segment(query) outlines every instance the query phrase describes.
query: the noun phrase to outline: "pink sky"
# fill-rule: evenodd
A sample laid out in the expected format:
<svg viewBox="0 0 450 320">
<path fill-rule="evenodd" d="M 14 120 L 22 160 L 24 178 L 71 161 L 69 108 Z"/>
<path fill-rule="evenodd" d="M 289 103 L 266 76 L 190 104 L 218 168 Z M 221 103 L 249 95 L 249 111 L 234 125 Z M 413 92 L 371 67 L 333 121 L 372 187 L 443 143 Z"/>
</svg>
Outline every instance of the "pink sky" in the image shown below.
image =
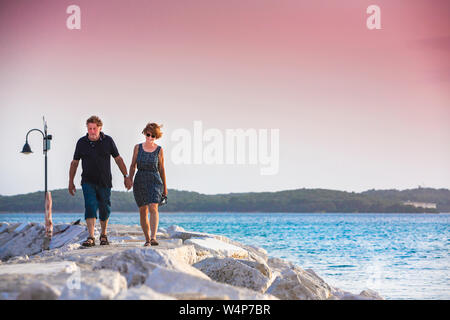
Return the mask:
<svg viewBox="0 0 450 320">
<path fill-rule="evenodd" d="M 249 191 L 271 191 L 307 187 L 360 191 L 372 188 L 412 188 L 420 184 L 431 187 L 449 187 L 450 62 L 450 2 L 437 0 L 373 1 L 356 0 L 280 1 L 255 0 L 213 1 L 139 1 L 36 1 L 8 0 L 0 3 L 0 72 L 1 133 L 5 136 L 14 128 L 18 136 L 2 143 L 3 148 L 15 150 L 21 147 L 26 130 L 39 125 L 42 114 L 46 114 L 55 136 L 50 188 L 66 187 L 68 165 L 76 139 L 84 132 L 83 123 L 90 114 L 98 114 L 106 120 L 104 130 L 116 138 L 125 160 L 129 160 L 132 146 L 141 139 L 139 132 L 148 120 L 164 123 L 168 134 L 160 143 L 170 149 L 170 131 L 182 127 L 191 129 L 193 120 L 202 120 L 207 128 L 280 128 L 280 174 L 263 178 L 253 166 L 176 166 L 168 162 L 171 188 L 211 193 Z M 26 158 L 13 152 L 0 160 L 3 168 L 14 162 L 12 169 L 1 173 L 0 195 L 42 190 L 41 160 Z M 67 30 L 65 9 L 71 4 L 80 5 L 82 15 L 81 30 Z M 380 5 L 382 30 L 368 30 L 366 8 L 372 4 Z M 118 170 L 114 170 L 117 189 L 122 188 Z M 232 178 L 236 174 L 243 178 L 239 182 Z M 21 182 L 32 176 L 26 186 Z M 9 119 L 21 118 L 19 124 Z"/>
</svg>

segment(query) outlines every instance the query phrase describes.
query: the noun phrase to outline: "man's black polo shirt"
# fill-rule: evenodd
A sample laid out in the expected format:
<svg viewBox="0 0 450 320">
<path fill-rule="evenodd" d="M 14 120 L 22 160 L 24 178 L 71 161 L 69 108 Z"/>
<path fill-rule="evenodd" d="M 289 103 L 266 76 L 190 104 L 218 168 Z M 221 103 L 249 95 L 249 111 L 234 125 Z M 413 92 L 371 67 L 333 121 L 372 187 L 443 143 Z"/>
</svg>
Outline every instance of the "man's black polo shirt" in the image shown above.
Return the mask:
<svg viewBox="0 0 450 320">
<path fill-rule="evenodd" d="M 116 158 L 119 154 L 116 145 L 111 137 L 100 132 L 100 138 L 96 141 L 90 141 L 88 138 L 88 134 L 78 140 L 74 154 L 73 159 L 78 160 L 82 159 L 82 184 L 86 182 L 98 185 L 104 187 L 112 188 L 112 181 L 110 157 Z"/>
</svg>

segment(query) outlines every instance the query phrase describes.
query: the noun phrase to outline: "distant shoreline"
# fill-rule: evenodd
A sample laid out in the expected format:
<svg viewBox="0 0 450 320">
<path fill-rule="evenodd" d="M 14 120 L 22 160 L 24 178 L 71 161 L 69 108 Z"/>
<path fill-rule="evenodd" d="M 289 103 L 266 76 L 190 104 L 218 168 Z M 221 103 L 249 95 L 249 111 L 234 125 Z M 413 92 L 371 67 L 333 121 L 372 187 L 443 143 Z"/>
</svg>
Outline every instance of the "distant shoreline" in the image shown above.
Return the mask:
<svg viewBox="0 0 450 320">
<path fill-rule="evenodd" d="M 360 193 L 322 189 L 306 189 L 301 189 L 272 192 L 255 192 L 220 194 L 208 195 L 195 192 L 168 189 L 168 203 L 159 208 L 159 212 L 225 212 L 310 213 L 427 213 L 450 212 L 450 189 L 419 188 L 404 190 L 369 190 Z M 44 212 L 44 202 L 43 191 L 13 196 L 0 196 L 0 212 L 11 213 Z M 79 191 L 73 197 L 65 189 L 51 190 L 53 201 L 53 213 L 61 213 L 84 212 L 84 203 L 83 194 Z M 111 191 L 111 207 L 114 212 L 138 212 L 133 193 L 121 191 Z"/>
</svg>

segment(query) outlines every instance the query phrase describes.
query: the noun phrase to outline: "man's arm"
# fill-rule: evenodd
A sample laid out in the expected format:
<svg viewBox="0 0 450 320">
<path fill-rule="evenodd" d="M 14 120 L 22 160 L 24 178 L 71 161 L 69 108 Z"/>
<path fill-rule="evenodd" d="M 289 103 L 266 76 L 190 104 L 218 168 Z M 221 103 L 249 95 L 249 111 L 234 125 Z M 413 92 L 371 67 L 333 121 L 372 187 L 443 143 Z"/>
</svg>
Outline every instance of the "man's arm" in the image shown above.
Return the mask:
<svg viewBox="0 0 450 320">
<path fill-rule="evenodd" d="M 123 160 L 121 156 L 120 155 L 114 158 L 114 159 L 117 165 L 124 176 L 128 175 L 127 174 L 127 169 Z"/>
<path fill-rule="evenodd" d="M 117 147 L 113 139 L 111 137 L 110 140 L 110 153 L 111 155 L 114 159 L 120 170 L 125 177 L 127 174 L 127 170 L 124 162 L 122 158 L 119 154 Z"/>
<path fill-rule="evenodd" d="M 74 183 L 74 179 L 77 169 L 79 162 L 79 160 L 72 160 L 71 165 L 70 163 L 69 178 L 69 185 L 68 189 L 69 193 L 73 196 L 75 195 L 76 189 Z"/>
</svg>

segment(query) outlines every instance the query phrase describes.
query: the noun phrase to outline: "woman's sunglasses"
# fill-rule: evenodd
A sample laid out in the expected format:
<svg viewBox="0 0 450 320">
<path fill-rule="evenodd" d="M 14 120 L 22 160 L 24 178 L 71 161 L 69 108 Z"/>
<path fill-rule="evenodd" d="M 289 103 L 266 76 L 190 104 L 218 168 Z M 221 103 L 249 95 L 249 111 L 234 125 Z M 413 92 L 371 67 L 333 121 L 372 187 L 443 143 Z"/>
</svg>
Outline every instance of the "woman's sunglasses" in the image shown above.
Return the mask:
<svg viewBox="0 0 450 320">
<path fill-rule="evenodd" d="M 156 136 L 149 133 L 147 133 L 146 136 L 149 137 L 151 136 L 153 138 L 157 137 Z"/>
</svg>

